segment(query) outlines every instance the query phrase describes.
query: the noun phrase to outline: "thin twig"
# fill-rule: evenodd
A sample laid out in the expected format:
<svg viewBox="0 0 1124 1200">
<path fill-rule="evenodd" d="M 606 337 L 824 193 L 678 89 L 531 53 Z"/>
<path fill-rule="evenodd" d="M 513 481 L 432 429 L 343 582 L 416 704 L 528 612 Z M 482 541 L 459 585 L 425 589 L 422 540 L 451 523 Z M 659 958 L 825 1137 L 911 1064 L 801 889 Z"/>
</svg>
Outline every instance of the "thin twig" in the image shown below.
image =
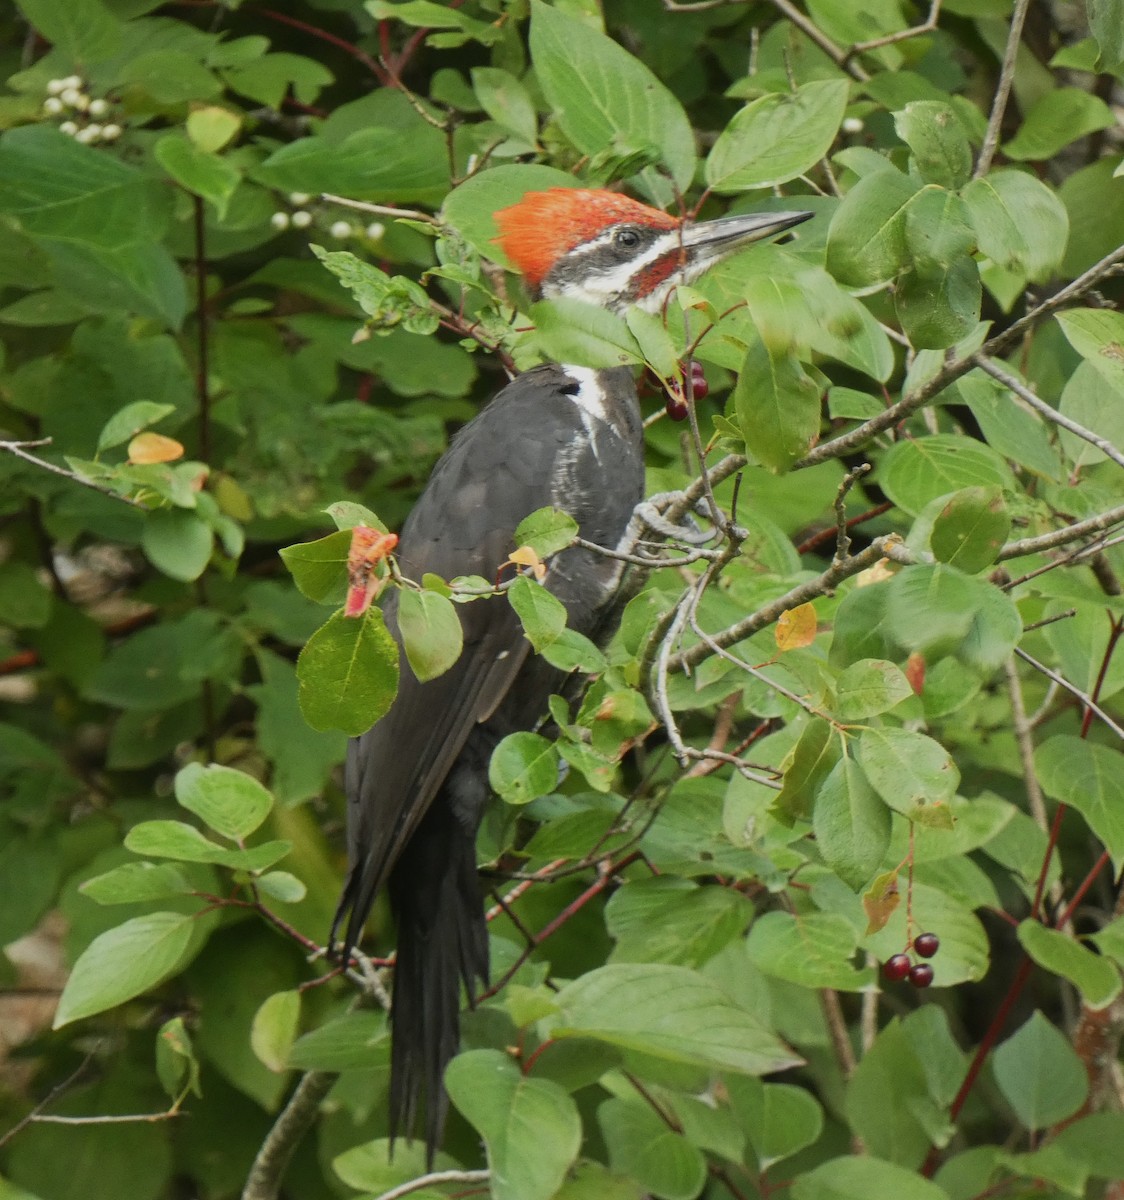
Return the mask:
<svg viewBox="0 0 1124 1200">
<path fill-rule="evenodd" d="M 1080 700 L 1083 706 L 1097 716 L 1118 737 L 1124 740 L 1124 730 L 1086 693 L 1059 674 L 1018 647 L 1013 652 L 1038 671 Z"/>
<path fill-rule="evenodd" d="M 432 1172 L 404 1183 L 380 1194 L 373 1200 L 397 1200 L 429 1186 L 450 1183 L 485 1183 L 491 1178 L 491 1172 L 485 1168 L 474 1170 L 451 1170 Z"/>
<path fill-rule="evenodd" d="M 0 451 L 8 452 L 33 465 L 126 504 L 147 511 L 147 506 L 130 497 L 98 483 L 76 472 L 59 466 L 28 452 L 28 448 L 35 448 L 50 445 L 53 439 L 46 438 L 30 441 L 0 441 Z"/>
<path fill-rule="evenodd" d="M 849 52 L 840 47 L 818 28 L 815 23 L 787 0 L 771 0 L 772 5 L 822 50 L 839 66 L 860 82 L 867 82 L 871 77 L 858 63 L 851 61 Z"/>
<path fill-rule="evenodd" d="M 990 169 L 1000 138 L 1001 128 L 1014 78 L 1016 62 L 1024 23 L 1029 7 L 1030 0 L 1015 0 L 1008 39 L 986 131 L 973 178 L 982 178 Z"/>
<path fill-rule="evenodd" d="M 925 21 L 910 28 L 852 45 L 848 52 L 848 57 L 867 52 L 904 41 L 936 30 L 943 0 L 931 0 L 930 11 Z"/>
<path fill-rule="evenodd" d="M 1020 557 L 1044 552 L 1092 534 L 1099 534 L 1124 521 L 1124 504 L 1107 511 L 1063 527 L 1050 533 L 1008 543 L 999 551 L 996 562 L 1001 562 Z"/>
<path fill-rule="evenodd" d="M 431 224 L 439 224 L 439 219 L 433 215 L 419 210 L 396 207 L 361 201 L 329 193 L 321 193 L 321 200 L 374 215 L 422 221 Z"/>
<path fill-rule="evenodd" d="M 1032 390 L 981 352 L 973 357 L 981 369 L 1019 397 L 1029 406 L 1044 416 L 1048 420 L 1094 446 L 1120 466 L 1124 466 L 1124 454 L 1109 441 L 1060 412 L 1043 400 Z"/>
</svg>

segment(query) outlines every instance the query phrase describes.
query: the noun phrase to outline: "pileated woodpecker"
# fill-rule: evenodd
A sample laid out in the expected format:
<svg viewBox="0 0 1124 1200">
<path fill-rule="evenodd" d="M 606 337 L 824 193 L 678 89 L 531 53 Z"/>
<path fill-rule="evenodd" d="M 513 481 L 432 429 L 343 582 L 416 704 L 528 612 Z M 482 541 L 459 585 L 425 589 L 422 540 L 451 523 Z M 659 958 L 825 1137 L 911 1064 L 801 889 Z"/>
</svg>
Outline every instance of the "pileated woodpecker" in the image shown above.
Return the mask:
<svg viewBox="0 0 1124 1200">
<path fill-rule="evenodd" d="M 426 1100 L 425 1136 L 431 1159 L 448 1109 L 442 1073 L 458 1048 L 461 983 L 472 1003 L 478 983 L 489 979 L 488 937 L 476 872 L 475 839 L 489 795 L 488 768 L 493 747 L 508 733 L 533 727 L 543 716 L 562 674 L 532 654 L 512 608 L 498 600 L 459 605 L 464 651 L 452 670 L 419 684 L 403 660 L 399 692 L 391 709 L 370 731 L 350 743 L 347 766 L 349 872 L 334 922 L 331 941 L 347 918 L 341 950 L 345 962 L 382 887 L 387 887 L 398 934 L 393 996 L 390 1101 L 390 1134 L 413 1133 L 421 1097 Z M 553 504 L 576 519 L 583 539 L 614 548 L 643 494 L 642 420 L 631 371 L 548 364 L 529 370 L 507 385 L 483 411 L 457 434 L 402 528 L 398 560 L 407 577 L 477 575 L 492 577 L 511 552 L 517 523 L 539 508 Z M 537 297 L 574 297 L 619 312 L 633 305 L 656 313 L 672 290 L 738 249 L 796 225 L 813 214 L 805 212 L 742 215 L 704 222 L 683 221 L 621 195 L 605 191 L 560 188 L 533 194 L 497 214 L 498 243 Z M 574 547 L 553 557 L 543 582 L 567 609 L 570 628 L 593 633 L 615 587 L 618 563 Z M 395 592 L 384 608 L 389 629 L 397 633 Z"/>
</svg>

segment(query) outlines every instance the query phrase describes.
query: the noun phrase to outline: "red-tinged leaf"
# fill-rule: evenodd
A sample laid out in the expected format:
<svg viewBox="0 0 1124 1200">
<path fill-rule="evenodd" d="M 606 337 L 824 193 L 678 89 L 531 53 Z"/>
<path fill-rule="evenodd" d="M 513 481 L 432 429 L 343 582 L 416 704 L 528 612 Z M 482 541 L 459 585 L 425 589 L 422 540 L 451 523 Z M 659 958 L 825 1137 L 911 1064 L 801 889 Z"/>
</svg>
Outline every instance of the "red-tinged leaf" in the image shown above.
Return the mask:
<svg viewBox="0 0 1124 1200">
<path fill-rule="evenodd" d="M 352 534 L 348 557 L 348 589 L 344 612 L 345 617 L 359 617 L 368 610 L 389 576 L 384 568 L 380 573 L 378 566 L 387 558 L 397 545 L 398 537 L 394 534 L 387 534 L 364 525 L 357 525 L 352 528 Z"/>
<path fill-rule="evenodd" d="M 923 695 L 926 671 L 926 661 L 923 655 L 918 652 L 913 652 L 908 657 L 904 671 L 906 677 L 915 695 Z"/>
</svg>

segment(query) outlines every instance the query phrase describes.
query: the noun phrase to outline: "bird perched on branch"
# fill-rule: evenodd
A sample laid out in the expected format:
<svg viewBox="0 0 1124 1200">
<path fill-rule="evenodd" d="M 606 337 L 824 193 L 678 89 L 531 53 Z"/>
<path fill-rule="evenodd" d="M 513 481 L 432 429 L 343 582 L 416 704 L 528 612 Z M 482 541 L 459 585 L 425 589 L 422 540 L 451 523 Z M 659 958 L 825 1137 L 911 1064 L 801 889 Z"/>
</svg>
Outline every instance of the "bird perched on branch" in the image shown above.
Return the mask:
<svg viewBox="0 0 1124 1200">
<path fill-rule="evenodd" d="M 390 1135 L 413 1134 L 424 1098 L 426 1144 L 431 1158 L 440 1139 L 447 1107 L 442 1073 L 458 1049 L 461 984 L 472 1003 L 478 983 L 488 982 L 488 937 L 476 869 L 475 840 L 489 795 L 488 768 L 493 747 L 508 733 L 532 728 L 542 718 L 563 674 L 534 656 L 509 603 L 496 599 L 457 606 L 464 633 L 464 653 L 442 676 L 419 684 L 402 658 L 400 688 L 392 708 L 369 732 L 351 741 L 347 762 L 349 871 L 333 927 L 332 942 L 346 919 L 341 949 L 346 961 L 380 890 L 387 888 L 398 935 L 393 993 L 390 1101 Z M 642 494 L 644 470 L 642 424 L 632 371 L 546 364 L 518 376 L 457 434 L 401 530 L 398 561 L 405 576 L 494 575 L 514 548 L 513 532 L 524 516 L 553 505 L 576 519 L 582 538 L 605 547 L 616 547 Z M 614 192 L 558 188 L 531 194 L 496 215 L 499 245 L 537 298 L 572 297 L 620 313 L 633 306 L 658 313 L 671 291 L 743 246 L 789 229 L 812 215 L 806 212 L 750 214 L 702 222 L 683 221 Z M 552 558 L 543 583 L 567 608 L 569 628 L 595 633 L 618 580 L 617 561 L 573 547 Z M 395 591 L 384 609 L 389 629 L 397 634 Z"/>
</svg>

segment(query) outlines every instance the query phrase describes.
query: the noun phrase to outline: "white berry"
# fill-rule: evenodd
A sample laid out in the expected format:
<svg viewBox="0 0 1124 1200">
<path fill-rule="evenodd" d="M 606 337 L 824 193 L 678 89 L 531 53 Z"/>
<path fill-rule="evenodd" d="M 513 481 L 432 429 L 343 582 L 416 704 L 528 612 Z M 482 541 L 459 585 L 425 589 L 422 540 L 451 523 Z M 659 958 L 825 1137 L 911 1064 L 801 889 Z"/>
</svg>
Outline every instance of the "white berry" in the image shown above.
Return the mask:
<svg viewBox="0 0 1124 1200">
<path fill-rule="evenodd" d="M 385 227 L 382 223 L 374 222 L 366 227 L 366 236 L 371 240 L 378 240 L 382 238 L 385 232 Z"/>
<path fill-rule="evenodd" d="M 88 110 L 91 116 L 98 117 L 105 116 L 109 111 L 110 105 L 104 98 L 97 98 L 89 102 Z"/>
<path fill-rule="evenodd" d="M 61 82 L 64 88 L 72 88 L 77 89 L 82 87 L 83 83 L 82 77 L 78 75 L 72 75 L 64 78 Z"/>
<path fill-rule="evenodd" d="M 298 207 L 307 204 L 312 198 L 310 194 L 299 192 L 294 192 L 289 194 L 289 200 L 291 204 Z"/>
<path fill-rule="evenodd" d="M 842 128 L 844 132 L 851 134 L 861 133 L 864 128 L 864 123 L 862 119 L 857 117 L 845 117 L 842 123 Z"/>
<path fill-rule="evenodd" d="M 67 82 L 62 79 L 51 79 L 46 85 L 46 91 L 49 96 L 57 96 L 67 87 Z"/>
<path fill-rule="evenodd" d="M 331 224 L 329 232 L 331 236 L 337 239 L 342 240 L 349 238 L 353 234 L 353 229 L 349 222 L 341 220 Z"/>
<path fill-rule="evenodd" d="M 298 210 L 292 214 L 291 223 L 294 228 L 303 229 L 309 227 L 312 222 L 312 214 L 304 210 Z"/>
<path fill-rule="evenodd" d="M 61 92 L 61 100 L 67 105 L 71 107 L 77 107 L 79 103 L 82 99 L 84 95 L 76 88 L 72 87 L 68 87 Z"/>
<path fill-rule="evenodd" d="M 111 123 L 104 126 L 101 131 L 101 136 L 103 141 L 113 141 L 120 137 L 123 131 L 121 126 L 115 123 Z"/>
<path fill-rule="evenodd" d="M 97 140 L 100 136 L 100 126 L 88 126 L 79 130 L 74 136 L 76 141 L 83 144 L 89 144 Z"/>
<path fill-rule="evenodd" d="M 288 214 L 284 212 L 279 211 L 272 214 L 270 221 L 271 226 L 276 230 L 280 231 L 288 228 L 290 221 Z"/>
<path fill-rule="evenodd" d="M 64 134 L 70 136 L 75 136 L 78 131 L 78 127 L 76 123 L 72 121 L 64 121 L 59 126 L 59 130 Z"/>
<path fill-rule="evenodd" d="M 65 107 L 61 99 L 53 95 L 46 98 L 43 103 L 43 111 L 49 115 L 56 115 L 62 112 Z"/>
</svg>

